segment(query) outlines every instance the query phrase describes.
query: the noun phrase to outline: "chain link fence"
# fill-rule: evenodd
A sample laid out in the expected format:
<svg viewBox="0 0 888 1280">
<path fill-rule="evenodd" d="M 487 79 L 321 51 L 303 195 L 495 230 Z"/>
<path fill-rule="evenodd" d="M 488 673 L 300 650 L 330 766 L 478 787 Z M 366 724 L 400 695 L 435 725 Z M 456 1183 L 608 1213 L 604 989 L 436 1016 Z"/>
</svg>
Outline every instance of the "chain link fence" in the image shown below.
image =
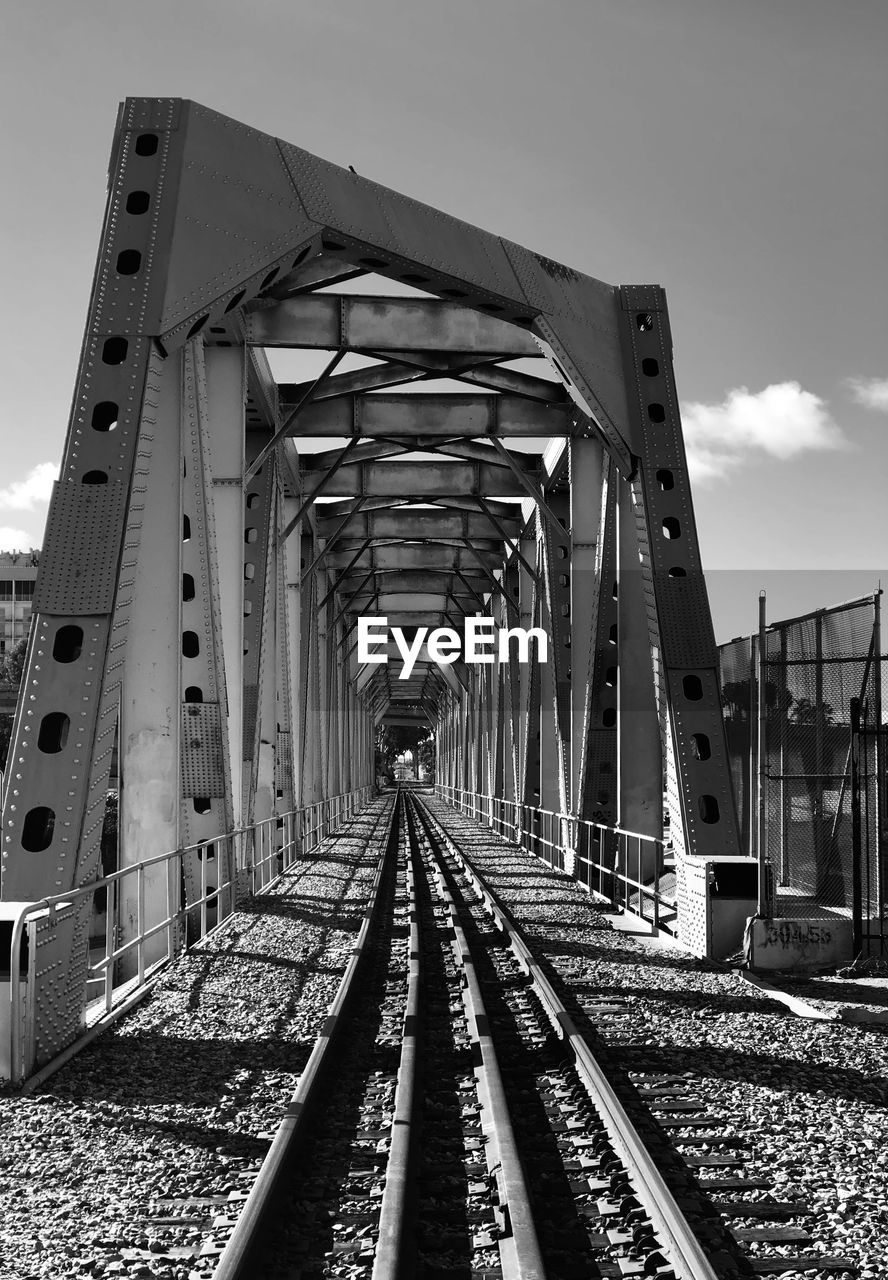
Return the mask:
<svg viewBox="0 0 888 1280">
<path fill-rule="evenodd" d="M 763 659 L 762 754 L 762 809 L 759 815 L 759 772 L 758 635 L 736 640 L 719 647 L 726 733 L 744 849 L 756 857 L 761 839 L 774 916 L 851 915 L 854 908 L 862 918 L 864 934 L 882 936 L 886 894 L 885 734 L 883 728 L 882 679 L 886 672 L 880 634 L 880 598 L 878 594 L 767 626 Z M 861 715 L 854 788 L 852 784 L 852 699 L 860 699 Z M 851 791 L 859 789 L 856 821 Z"/>
</svg>

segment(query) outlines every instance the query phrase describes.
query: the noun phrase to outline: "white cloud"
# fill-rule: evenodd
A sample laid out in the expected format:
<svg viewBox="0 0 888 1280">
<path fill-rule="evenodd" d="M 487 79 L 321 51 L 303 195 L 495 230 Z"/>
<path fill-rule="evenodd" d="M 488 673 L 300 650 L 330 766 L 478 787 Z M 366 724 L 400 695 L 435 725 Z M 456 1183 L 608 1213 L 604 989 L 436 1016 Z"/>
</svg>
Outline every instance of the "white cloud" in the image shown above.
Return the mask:
<svg viewBox="0 0 888 1280">
<path fill-rule="evenodd" d="M 805 452 L 848 448 L 850 444 L 831 417 L 825 401 L 802 388 L 796 381 L 770 385 L 754 394 L 744 387 L 731 389 L 720 404 L 689 402 L 682 405 L 681 411 L 691 479 L 703 482 L 722 478 L 735 467 L 762 456 L 786 460 Z"/>
<path fill-rule="evenodd" d="M 39 541 L 23 530 L 9 526 L 0 526 L 0 552 L 29 550 L 32 546 L 39 545 Z"/>
<path fill-rule="evenodd" d="M 59 475 L 58 463 L 44 462 L 34 466 L 23 480 L 16 481 L 7 487 L 0 490 L 0 509 L 25 511 L 32 510 L 37 506 L 48 503 L 52 490 L 52 485 Z"/>
<path fill-rule="evenodd" d="M 853 399 L 858 403 L 868 408 L 879 411 L 888 412 L 888 378 L 873 378 L 851 377 L 846 380 L 846 384 L 849 388 Z"/>
</svg>

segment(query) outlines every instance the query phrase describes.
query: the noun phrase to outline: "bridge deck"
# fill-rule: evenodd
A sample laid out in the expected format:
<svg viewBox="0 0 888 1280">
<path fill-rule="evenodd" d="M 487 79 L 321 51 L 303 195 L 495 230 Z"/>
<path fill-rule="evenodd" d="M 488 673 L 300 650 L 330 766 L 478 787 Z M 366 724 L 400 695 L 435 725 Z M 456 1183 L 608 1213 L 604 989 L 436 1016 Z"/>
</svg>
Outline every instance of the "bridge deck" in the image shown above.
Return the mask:
<svg viewBox="0 0 888 1280">
<path fill-rule="evenodd" d="M 320 1028 L 365 909 L 378 849 L 370 837 L 390 800 L 383 797 L 288 872 L 274 887 L 231 916 L 209 940 L 182 956 L 158 979 L 150 996 L 31 1095 L 0 1097 L 3 1134 L 0 1261 L 25 1276 L 140 1274 L 210 1276 L 227 1228 L 242 1202 Z M 884 1091 L 872 1073 L 884 1046 L 875 1033 L 797 1019 L 723 968 L 613 929 L 610 915 L 565 874 L 552 869 L 428 794 L 428 806 L 525 926 L 540 956 L 594 1015 L 613 1067 L 637 1080 L 674 1076 L 752 1143 L 743 1176 L 774 1178 L 778 1192 L 812 1202 L 838 1183 L 854 1187 L 859 1207 L 843 1211 L 866 1220 L 870 1238 L 860 1257 L 888 1244 L 874 1209 L 883 1189 L 863 1136 L 886 1123 Z M 699 1151 L 691 1122 L 682 1135 L 685 1156 Z M 811 1034 L 817 1034 L 817 1062 L 810 1059 Z"/>
</svg>

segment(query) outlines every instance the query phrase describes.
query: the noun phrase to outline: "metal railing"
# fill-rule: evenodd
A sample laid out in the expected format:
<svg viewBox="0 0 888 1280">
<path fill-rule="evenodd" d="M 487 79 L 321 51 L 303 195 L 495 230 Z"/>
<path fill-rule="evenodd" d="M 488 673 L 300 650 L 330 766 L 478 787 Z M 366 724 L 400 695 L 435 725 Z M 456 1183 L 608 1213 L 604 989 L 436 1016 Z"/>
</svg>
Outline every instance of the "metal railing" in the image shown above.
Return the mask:
<svg viewBox="0 0 888 1280">
<path fill-rule="evenodd" d="M 19 1083 L 29 1068 L 23 1042 L 26 1005 L 33 1002 L 33 992 L 28 993 L 29 955 L 35 947 L 26 945 L 30 925 L 39 926 L 39 947 L 52 945 L 46 933 L 88 910 L 103 930 L 90 938 L 86 972 L 86 1023 L 87 1029 L 131 997 L 184 949 L 208 937 L 234 911 L 237 900 L 248 891 L 254 895 L 268 891 L 297 859 L 313 849 L 368 802 L 373 789 L 367 786 L 165 853 L 121 869 L 77 889 L 21 905 L 11 922 L 9 965 L 9 1079 Z M 186 900 L 184 870 L 188 858 L 196 858 L 199 869 L 199 894 Z M 119 921 L 126 916 L 130 920 L 123 936 Z M 7 956 L 0 956 L 0 973 L 6 968 Z M 104 895 L 104 912 L 97 910 Z"/>
<path fill-rule="evenodd" d="M 435 794 L 475 820 L 485 822 L 502 836 L 519 845 L 554 868 L 564 870 L 569 861 L 573 863 L 572 875 L 585 887 L 651 923 L 657 929 L 674 932 L 677 908 L 675 892 L 667 892 L 661 885 L 664 869 L 664 845 L 662 840 L 618 827 L 609 827 L 571 815 L 520 804 L 515 801 L 468 791 L 436 783 Z"/>
</svg>

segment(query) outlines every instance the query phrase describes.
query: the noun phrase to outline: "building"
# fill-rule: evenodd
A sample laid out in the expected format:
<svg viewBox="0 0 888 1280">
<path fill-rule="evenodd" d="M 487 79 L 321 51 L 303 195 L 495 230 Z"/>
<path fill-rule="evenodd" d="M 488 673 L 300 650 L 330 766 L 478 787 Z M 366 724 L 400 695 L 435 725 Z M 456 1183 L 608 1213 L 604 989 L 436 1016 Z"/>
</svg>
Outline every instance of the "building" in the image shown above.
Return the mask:
<svg viewBox="0 0 888 1280">
<path fill-rule="evenodd" d="M 28 636 L 32 601 L 39 562 L 40 550 L 33 549 L 22 552 L 0 552 L 0 653 L 9 652 L 20 639 Z"/>
</svg>

